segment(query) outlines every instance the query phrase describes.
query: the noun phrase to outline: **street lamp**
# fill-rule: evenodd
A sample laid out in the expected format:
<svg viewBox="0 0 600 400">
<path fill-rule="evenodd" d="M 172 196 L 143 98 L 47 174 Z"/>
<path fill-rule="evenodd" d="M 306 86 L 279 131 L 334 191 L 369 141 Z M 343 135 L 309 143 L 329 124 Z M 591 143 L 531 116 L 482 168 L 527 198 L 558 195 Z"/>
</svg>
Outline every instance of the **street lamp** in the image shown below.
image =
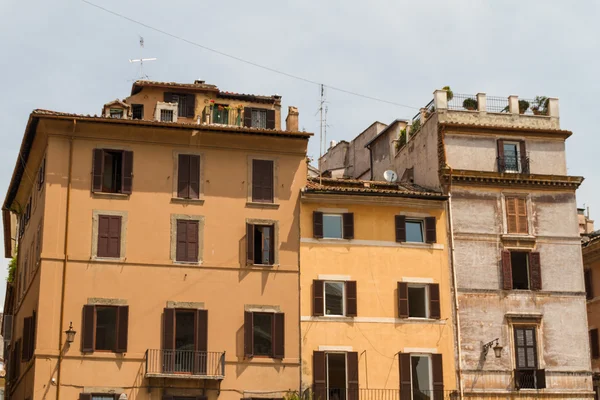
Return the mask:
<svg viewBox="0 0 600 400">
<path fill-rule="evenodd" d="M 66 341 L 68 345 L 69 344 L 73 343 L 76 332 L 77 331 L 73 330 L 72 322 L 70 322 L 69 330 L 65 331 L 67 337 Z"/>
<path fill-rule="evenodd" d="M 502 351 L 503 347 L 499 345 L 498 340 L 499 342 L 499 338 L 497 338 L 487 343 L 483 344 L 482 348 L 483 358 L 485 359 L 487 355 L 490 348 L 492 348 L 494 352 L 496 358 L 500 358 L 501 356 Z M 494 344 L 495 341 L 495 346 Z"/>
</svg>

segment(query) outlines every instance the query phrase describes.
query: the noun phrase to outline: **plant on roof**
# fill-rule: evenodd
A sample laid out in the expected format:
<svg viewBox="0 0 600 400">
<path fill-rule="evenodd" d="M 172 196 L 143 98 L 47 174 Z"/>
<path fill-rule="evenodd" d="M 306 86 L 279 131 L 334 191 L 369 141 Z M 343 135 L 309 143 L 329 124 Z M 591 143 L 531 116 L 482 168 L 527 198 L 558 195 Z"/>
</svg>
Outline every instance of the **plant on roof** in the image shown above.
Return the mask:
<svg viewBox="0 0 600 400">
<path fill-rule="evenodd" d="M 468 110 L 474 111 L 472 110 L 477 110 L 478 106 L 478 102 L 476 99 L 470 98 L 466 98 L 463 102 L 462 107 Z"/>
<path fill-rule="evenodd" d="M 409 131 L 410 136 L 412 136 L 419 130 L 421 126 L 421 122 L 420 119 L 416 119 L 415 121 L 414 119 L 410 127 L 410 133 Z"/>
<path fill-rule="evenodd" d="M 531 109 L 534 115 L 548 115 L 548 109 L 549 99 L 545 96 L 536 96 L 533 101 L 533 104 L 531 105 Z"/>
<path fill-rule="evenodd" d="M 395 150 L 397 151 L 403 147 L 407 142 L 407 132 L 406 128 L 405 128 L 400 131 L 399 136 L 395 143 Z"/>
<path fill-rule="evenodd" d="M 7 282 L 12 283 L 14 282 L 17 264 L 17 250 L 15 250 L 15 254 L 14 256 L 9 262 L 7 269 L 8 269 Z"/>
<path fill-rule="evenodd" d="M 527 110 L 529 108 L 530 104 L 528 101 L 524 100 L 520 100 L 518 101 L 519 105 L 519 112 L 520 114 L 524 114 Z"/>
<path fill-rule="evenodd" d="M 445 86 L 441 89 L 444 90 L 447 92 L 447 101 L 451 101 L 453 98 L 453 92 L 450 87 L 451 86 Z"/>
</svg>

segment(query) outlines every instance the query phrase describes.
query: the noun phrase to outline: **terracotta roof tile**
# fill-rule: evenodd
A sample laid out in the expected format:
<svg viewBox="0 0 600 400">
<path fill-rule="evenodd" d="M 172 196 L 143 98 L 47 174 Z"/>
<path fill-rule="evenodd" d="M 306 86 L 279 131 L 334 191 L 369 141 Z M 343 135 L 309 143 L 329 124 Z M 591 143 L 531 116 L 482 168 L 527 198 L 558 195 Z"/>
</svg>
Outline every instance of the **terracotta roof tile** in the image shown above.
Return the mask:
<svg viewBox="0 0 600 400">
<path fill-rule="evenodd" d="M 226 91 L 220 91 L 216 85 L 201 83 L 188 83 L 166 82 L 143 80 L 138 80 L 133 83 L 131 93 L 132 95 L 138 93 L 142 87 L 164 87 L 176 89 L 178 88 L 183 89 L 196 89 L 205 91 L 206 90 L 217 92 L 217 97 L 224 98 L 231 98 L 242 99 L 260 102 L 270 102 L 270 103 L 281 100 L 281 96 L 277 95 L 261 95 L 241 93 Z"/>
<path fill-rule="evenodd" d="M 303 191 L 309 193 L 336 193 L 351 194 L 374 195 L 394 195 L 402 197 L 423 197 L 438 198 L 442 199 L 446 197 L 443 193 L 427 189 L 417 185 L 405 182 L 392 183 L 380 181 L 371 181 L 351 179 L 321 178 L 308 178 L 306 186 Z"/>
</svg>

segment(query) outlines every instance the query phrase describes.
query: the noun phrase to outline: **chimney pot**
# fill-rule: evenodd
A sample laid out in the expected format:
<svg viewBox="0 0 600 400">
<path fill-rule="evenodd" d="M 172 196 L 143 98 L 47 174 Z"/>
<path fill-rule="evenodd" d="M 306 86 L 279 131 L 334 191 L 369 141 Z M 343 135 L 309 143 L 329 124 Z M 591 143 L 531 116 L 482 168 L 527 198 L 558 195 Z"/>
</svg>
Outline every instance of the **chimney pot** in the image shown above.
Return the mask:
<svg viewBox="0 0 600 400">
<path fill-rule="evenodd" d="M 299 113 L 297 107 L 292 106 L 288 106 L 288 114 L 286 118 L 286 131 L 293 132 L 297 132 L 299 129 Z"/>
</svg>

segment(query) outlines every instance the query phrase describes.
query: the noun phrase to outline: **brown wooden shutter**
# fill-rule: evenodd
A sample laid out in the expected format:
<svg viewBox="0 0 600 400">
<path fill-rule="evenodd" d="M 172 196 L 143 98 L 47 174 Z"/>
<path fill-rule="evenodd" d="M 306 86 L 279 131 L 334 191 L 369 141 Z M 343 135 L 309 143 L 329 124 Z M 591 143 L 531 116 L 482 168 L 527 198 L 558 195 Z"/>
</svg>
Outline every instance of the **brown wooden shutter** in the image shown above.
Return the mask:
<svg viewBox="0 0 600 400">
<path fill-rule="evenodd" d="M 102 186 L 104 165 L 104 151 L 101 149 L 94 149 L 93 152 L 92 178 L 92 192 L 101 192 L 103 188 Z"/>
<path fill-rule="evenodd" d="M 433 395 L 433 400 L 443 400 L 444 398 L 443 368 L 442 358 L 442 354 L 431 354 L 432 366 L 432 377 L 434 394 Z"/>
<path fill-rule="evenodd" d="M 276 116 L 275 110 L 266 110 L 266 129 L 275 129 L 275 114 Z"/>
<path fill-rule="evenodd" d="M 243 115 L 244 113 L 244 127 L 251 127 L 252 125 L 252 108 L 250 107 L 245 107 L 244 110 Z"/>
<path fill-rule="evenodd" d="M 425 219 L 426 235 L 426 242 L 429 243 L 436 243 L 437 239 L 436 228 L 436 218 L 434 217 L 426 217 Z"/>
<path fill-rule="evenodd" d="M 109 220 L 108 235 L 108 257 L 115 258 L 120 258 L 121 250 L 121 216 L 108 216 Z"/>
<path fill-rule="evenodd" d="M 503 290 L 512 290 L 513 286 L 512 281 L 512 274 L 511 255 L 510 251 L 504 250 L 501 254 L 502 271 L 503 283 Z"/>
<path fill-rule="evenodd" d="M 326 356 L 325 352 L 319 351 L 313 351 L 313 379 L 314 399 L 326 399 L 325 394 L 326 396 Z"/>
<path fill-rule="evenodd" d="M 86 353 L 93 352 L 95 348 L 95 305 L 84 305 L 83 309 L 82 332 L 82 352 Z"/>
<path fill-rule="evenodd" d="M 163 350 L 175 350 L 175 309 L 171 308 L 165 308 L 163 312 Z"/>
<path fill-rule="evenodd" d="M 127 352 L 128 340 L 128 324 L 129 306 L 117 306 L 117 336 L 115 352 L 119 353 L 123 353 Z"/>
<path fill-rule="evenodd" d="M 200 352 L 204 352 L 208 351 L 208 311 L 204 309 L 200 309 L 196 311 L 196 335 L 195 350 Z"/>
<path fill-rule="evenodd" d="M 545 389 L 546 387 L 546 380 L 545 369 L 539 369 L 537 370 L 536 371 L 536 389 Z"/>
<path fill-rule="evenodd" d="M 200 156 L 196 155 L 189 155 L 190 162 L 189 183 L 189 198 L 194 199 L 199 199 L 200 185 Z"/>
<path fill-rule="evenodd" d="M 347 352 L 347 368 L 348 390 L 348 400 L 359 400 L 359 395 L 358 391 L 359 387 L 359 370 L 358 365 L 359 361 L 358 352 Z"/>
<path fill-rule="evenodd" d="M 179 154 L 178 159 L 178 188 L 177 190 L 179 198 L 190 198 L 190 155 Z"/>
<path fill-rule="evenodd" d="M 324 316 L 324 282 L 321 280 L 313 280 L 313 316 Z"/>
<path fill-rule="evenodd" d="M 22 345 L 22 341 L 20 338 L 15 344 L 15 361 L 16 365 L 15 370 L 15 374 L 12 378 L 18 379 L 20 376 L 20 370 L 21 366 L 20 365 L 22 361 L 20 357 L 20 350 Z"/>
<path fill-rule="evenodd" d="M 271 233 L 269 239 L 270 240 L 269 255 L 269 265 L 274 265 L 275 263 L 275 248 L 277 244 L 275 242 L 275 225 L 271 225 L 271 229 L 270 227 Z"/>
<path fill-rule="evenodd" d="M 253 320 L 253 313 L 245 310 L 244 317 L 244 353 L 246 358 L 253 358 L 253 335 L 254 331 Z"/>
<path fill-rule="evenodd" d="M 23 328 L 22 335 L 23 345 L 21 351 L 21 358 L 24 362 L 29 360 L 29 353 L 31 326 L 31 317 L 26 317 L 23 321 Z"/>
<path fill-rule="evenodd" d="M 170 103 L 173 102 L 173 93 L 171 92 L 164 92 L 164 102 Z"/>
<path fill-rule="evenodd" d="M 187 106 L 186 115 L 189 118 L 194 118 L 195 114 L 195 94 L 187 94 L 186 105 Z"/>
<path fill-rule="evenodd" d="M 316 238 L 323 238 L 323 214 L 322 212 L 314 211 L 313 214 L 313 237 Z"/>
<path fill-rule="evenodd" d="M 352 213 L 344 213 L 343 216 L 343 238 L 346 239 L 353 239 L 354 237 L 354 214 Z"/>
<path fill-rule="evenodd" d="M 405 282 L 398 282 L 397 288 L 398 296 L 398 312 L 399 318 L 409 318 L 408 295 L 408 284 Z"/>
<path fill-rule="evenodd" d="M 123 151 L 122 156 L 122 182 L 121 193 L 126 194 L 132 194 L 133 167 L 133 151 Z"/>
<path fill-rule="evenodd" d="M 519 228 L 518 227 L 517 204 L 517 198 L 511 197 L 505 197 L 506 208 L 507 228 L 507 233 L 518 233 Z"/>
<path fill-rule="evenodd" d="M 517 229 L 517 233 L 524 234 L 528 234 L 528 226 L 527 207 L 526 198 L 515 198 L 516 206 L 516 212 L 517 224 L 518 228 Z"/>
<path fill-rule="evenodd" d="M 592 271 L 591 269 L 585 269 L 584 272 L 585 290 L 586 294 L 586 298 L 589 300 L 594 298 L 593 288 Z"/>
<path fill-rule="evenodd" d="M 254 225 L 252 224 L 247 223 L 246 226 L 246 232 L 247 264 L 252 265 L 254 264 Z"/>
<path fill-rule="evenodd" d="M 429 298 L 430 318 L 435 319 L 441 319 L 440 301 L 440 297 L 439 284 L 429 284 Z"/>
<path fill-rule="evenodd" d="M 273 318 L 274 329 L 273 342 L 273 358 L 278 359 L 283 359 L 285 354 L 285 321 L 283 313 L 274 313 Z"/>
<path fill-rule="evenodd" d="M 396 242 L 406 242 L 406 220 L 405 216 L 401 215 L 396 215 L 395 218 L 395 230 Z"/>
<path fill-rule="evenodd" d="M 400 387 L 400 400 L 412 400 L 412 393 L 411 370 L 411 357 L 409 353 L 399 353 L 399 365 Z"/>
<path fill-rule="evenodd" d="M 256 159 L 252 161 L 252 202 L 273 202 L 274 193 L 273 186 L 273 160 L 260 160 Z"/>
<path fill-rule="evenodd" d="M 519 153 L 520 158 L 521 168 L 520 172 L 523 173 L 528 173 L 527 162 L 526 143 L 525 141 L 521 141 L 519 142 L 520 148 L 520 155 Z"/>
<path fill-rule="evenodd" d="M 92 400 L 92 395 L 89 393 L 80 393 L 79 396 L 79 400 Z"/>
<path fill-rule="evenodd" d="M 176 261 L 187 261 L 187 220 L 177 220 L 176 247 Z"/>
<path fill-rule="evenodd" d="M 504 150 L 504 140 L 498 140 L 497 142 L 498 156 L 498 172 L 503 172 L 505 171 L 505 167 Z"/>
<path fill-rule="evenodd" d="M 33 357 L 36 346 L 36 335 L 37 319 L 37 315 L 35 309 L 32 314 L 31 320 L 30 343 L 30 352 L 29 356 L 30 360 Z"/>
<path fill-rule="evenodd" d="M 529 252 L 529 258 L 530 280 L 531 280 L 530 284 L 531 290 L 542 290 L 541 262 L 540 264 L 540 252 Z"/>
<path fill-rule="evenodd" d="M 598 329 L 592 329 L 589 331 L 590 349 L 591 353 L 591 357 L 594 359 L 600 358 L 600 341 L 599 343 L 600 337 L 599 339 Z"/>
<path fill-rule="evenodd" d="M 345 281 L 346 299 L 346 316 L 355 317 L 357 316 L 357 285 L 356 281 Z"/>
<path fill-rule="evenodd" d="M 198 262 L 199 238 L 199 224 L 197 220 L 187 220 L 187 241 L 186 260 L 189 262 Z"/>
</svg>

